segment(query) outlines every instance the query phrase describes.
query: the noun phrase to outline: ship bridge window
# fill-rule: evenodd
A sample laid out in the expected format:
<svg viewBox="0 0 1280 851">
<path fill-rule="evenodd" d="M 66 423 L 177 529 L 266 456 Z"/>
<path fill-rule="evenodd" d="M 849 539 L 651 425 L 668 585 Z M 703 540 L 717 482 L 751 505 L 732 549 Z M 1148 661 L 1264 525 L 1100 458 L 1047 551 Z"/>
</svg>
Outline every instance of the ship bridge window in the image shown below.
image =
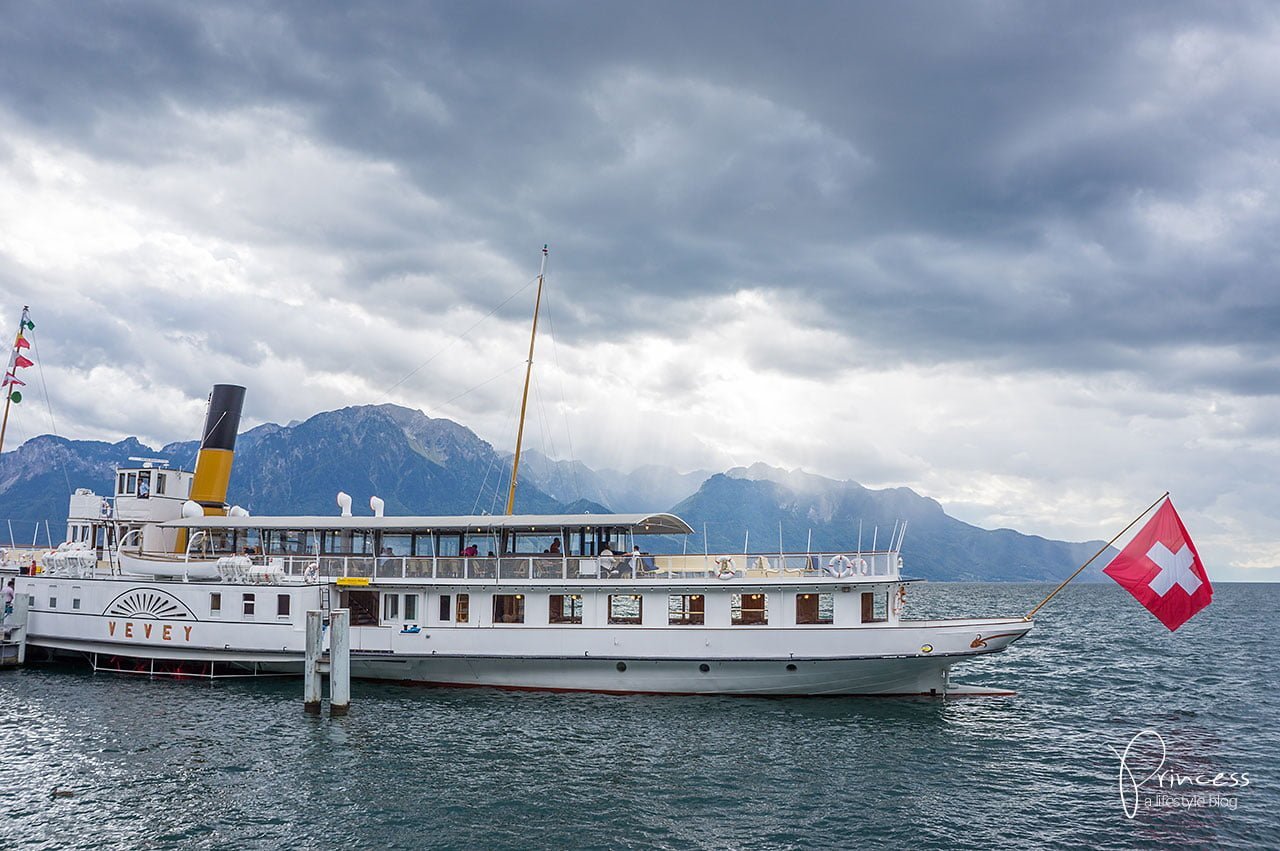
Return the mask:
<svg viewBox="0 0 1280 851">
<path fill-rule="evenodd" d="M 580 624 L 584 621 L 582 615 L 583 611 L 581 595 L 550 595 L 550 601 L 549 622 L 553 624 Z"/>
<path fill-rule="evenodd" d="M 609 595 L 608 602 L 608 623 L 616 625 L 642 624 L 642 599 L 640 595 L 621 594 Z"/>
<path fill-rule="evenodd" d="M 796 624 L 801 625 L 828 625 L 833 624 L 834 594 L 827 592 L 821 593 L 806 593 L 797 595 L 796 604 Z"/>
<path fill-rule="evenodd" d="M 128 473 L 126 476 L 126 484 L 123 492 L 131 495 L 136 492 L 136 480 L 137 478 L 135 473 Z"/>
<path fill-rule="evenodd" d="M 524 623 L 524 594 L 494 594 L 493 599 L 493 624 Z"/>
<path fill-rule="evenodd" d="M 161 472 L 157 472 L 155 478 L 155 494 L 158 496 L 165 495 L 166 491 L 166 482 L 167 476 Z"/>
<path fill-rule="evenodd" d="M 683 594 L 681 595 L 669 595 L 669 625 L 705 625 L 705 596 L 698 594 Z"/>
<path fill-rule="evenodd" d="M 731 624 L 736 625 L 764 625 L 768 623 L 767 595 L 762 593 L 752 594 L 732 594 L 730 602 L 731 612 Z"/>
<path fill-rule="evenodd" d="M 138 474 L 137 489 L 137 494 L 138 498 L 143 499 L 149 498 L 150 494 L 151 473 L 147 470 Z"/>
<path fill-rule="evenodd" d="M 875 623 L 887 621 L 887 605 L 888 593 L 864 592 L 861 595 L 861 619 L 863 623 Z"/>
</svg>

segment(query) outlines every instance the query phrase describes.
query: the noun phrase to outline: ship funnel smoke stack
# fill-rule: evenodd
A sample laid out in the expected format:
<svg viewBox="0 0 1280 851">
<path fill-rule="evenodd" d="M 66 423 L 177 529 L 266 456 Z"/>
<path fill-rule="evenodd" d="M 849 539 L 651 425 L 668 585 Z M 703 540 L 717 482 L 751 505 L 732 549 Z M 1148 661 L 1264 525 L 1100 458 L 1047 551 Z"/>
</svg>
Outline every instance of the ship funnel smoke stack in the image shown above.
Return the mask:
<svg viewBox="0 0 1280 851">
<path fill-rule="evenodd" d="M 337 495 L 336 500 L 341 512 L 341 516 L 346 517 L 352 516 L 352 499 L 349 494 L 340 491 Z"/>
<path fill-rule="evenodd" d="M 385 501 L 377 496 L 371 496 L 370 501 L 370 507 L 374 513 L 374 517 L 384 517 Z"/>
<path fill-rule="evenodd" d="M 245 390 L 243 386 L 218 384 L 214 386 L 211 392 L 191 490 L 190 498 L 202 506 L 206 515 L 226 515 L 226 497 L 234 456 L 234 448 L 240 422 Z"/>
</svg>

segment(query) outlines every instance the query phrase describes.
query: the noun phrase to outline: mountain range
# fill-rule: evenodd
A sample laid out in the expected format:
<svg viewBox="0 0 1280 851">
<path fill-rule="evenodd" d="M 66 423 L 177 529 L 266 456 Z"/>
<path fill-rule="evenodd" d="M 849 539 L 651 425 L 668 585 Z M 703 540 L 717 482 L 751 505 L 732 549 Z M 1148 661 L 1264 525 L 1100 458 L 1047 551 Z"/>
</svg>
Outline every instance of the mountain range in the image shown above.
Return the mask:
<svg viewBox="0 0 1280 851">
<path fill-rule="evenodd" d="M 1102 544 L 1059 542 L 1006 529 L 985 530 L 947 515 L 940 504 L 907 488 L 869 489 L 859 484 L 760 464 L 723 471 L 681 472 L 654 464 L 624 473 L 528 452 L 522 458 L 517 513 L 622 513 L 672 511 L 697 531 L 689 540 L 654 541 L 653 551 L 688 549 L 713 551 L 777 551 L 779 544 L 788 551 L 853 551 L 862 529 L 862 546 L 869 549 L 874 535 L 881 547 L 898 523 L 909 524 L 902 550 L 907 575 L 934 580 L 1055 580 L 1064 578 Z M 394 405 L 352 407 L 320 413 L 300 423 L 261 425 L 239 435 L 228 500 L 258 514 L 337 514 L 336 493 L 351 493 L 358 513 L 374 494 L 385 500 L 387 515 L 448 515 L 498 513 L 504 509 L 511 459 L 461 424 Z M 192 470 L 199 442 L 193 440 L 151 449 L 132 437 L 116 443 L 74 441 L 43 434 L 0 456 L 0 516 L 30 531 L 32 521 L 49 521 L 55 543 L 65 522 L 69 491 L 82 486 L 109 495 L 115 467 L 135 458 L 158 458 Z"/>
</svg>

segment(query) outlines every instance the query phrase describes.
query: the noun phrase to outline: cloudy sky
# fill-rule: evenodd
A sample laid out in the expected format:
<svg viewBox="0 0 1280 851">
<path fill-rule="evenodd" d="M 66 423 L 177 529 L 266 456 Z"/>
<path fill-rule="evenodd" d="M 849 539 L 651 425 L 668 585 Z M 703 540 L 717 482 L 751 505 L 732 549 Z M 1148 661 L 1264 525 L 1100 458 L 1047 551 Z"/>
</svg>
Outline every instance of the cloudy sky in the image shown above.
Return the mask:
<svg viewBox="0 0 1280 851">
<path fill-rule="evenodd" d="M 1280 7 L 1258 3 L 402 3 L 52 3 L 0 1 L 0 321 L 30 303 L 56 430 L 67 437 L 114 440 L 133 433 L 155 444 L 196 437 L 212 382 L 247 384 L 247 420 L 286 422 L 340 406 L 393 401 L 465 423 L 499 447 L 511 446 L 540 249 L 551 244 L 530 443 L 552 454 L 623 470 L 655 461 L 691 470 L 763 461 L 878 486 L 910 485 L 967 521 L 1074 540 L 1107 538 L 1166 489 L 1171 491 L 1214 574 L 1260 576 L 1280 564 L 1280 288 L 1276 279 L 1280 206 Z M 38 387 L 10 426 L 19 440 L 51 429 Z"/>
</svg>

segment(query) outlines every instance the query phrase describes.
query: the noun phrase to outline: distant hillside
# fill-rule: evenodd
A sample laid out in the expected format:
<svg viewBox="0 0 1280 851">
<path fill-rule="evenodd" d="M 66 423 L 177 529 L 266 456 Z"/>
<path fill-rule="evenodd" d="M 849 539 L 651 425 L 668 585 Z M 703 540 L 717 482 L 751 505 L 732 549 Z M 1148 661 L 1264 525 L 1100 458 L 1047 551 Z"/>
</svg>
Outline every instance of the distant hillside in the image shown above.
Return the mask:
<svg viewBox="0 0 1280 851">
<path fill-rule="evenodd" d="M 884 548 L 896 524 L 908 522 L 902 551 L 908 575 L 941 580 L 1051 580 L 1064 578 L 1097 550 L 1101 543 L 1063 543 L 1007 530 L 986 531 L 948 516 L 937 502 L 904 488 L 874 491 L 854 483 L 756 465 L 749 469 L 739 468 L 708 479 L 697 492 L 672 509 L 697 529 L 705 521 L 710 550 L 741 550 L 748 529 L 753 551 L 776 548 L 780 529 L 786 550 L 804 550 L 811 538 L 814 551 L 846 551 L 857 547 L 860 522 L 863 548 L 871 549 L 874 538 Z"/>
<path fill-rule="evenodd" d="M 941 580 L 1019 580 L 1063 578 L 1100 545 L 1056 542 L 1007 530 L 983 530 L 948 516 L 937 502 L 905 488 L 875 490 L 798 471 L 789 472 L 759 464 L 722 473 L 682 473 L 654 464 L 629 473 L 596 471 L 579 462 L 555 461 L 535 452 L 523 458 L 517 512 L 582 513 L 674 511 L 698 531 L 693 540 L 652 541 L 653 550 L 703 549 L 702 530 L 706 529 L 709 549 L 739 553 L 748 534 L 752 551 L 776 550 L 780 531 L 785 549 L 802 552 L 810 540 L 815 551 L 855 549 L 861 520 L 864 548 L 870 548 L 876 528 L 883 548 L 896 522 L 909 522 L 903 550 L 908 575 Z M 441 515 L 502 512 L 505 504 L 510 458 L 458 423 L 392 405 L 351 407 L 318 414 L 298 424 L 261 426 L 239 435 L 228 500 L 258 514 L 337 514 L 335 495 L 341 490 L 353 495 L 356 514 L 367 513 L 371 494 L 385 499 L 387 514 Z M 88 487 L 103 495 L 110 492 L 114 467 L 133 457 L 164 458 L 183 468 L 192 469 L 198 444 L 194 440 L 152 449 L 131 438 L 115 444 L 41 436 L 0 457 L 0 518 L 14 519 L 19 542 L 31 534 L 30 520 L 49 520 L 55 542 L 63 535 L 69 488 Z"/>
</svg>

